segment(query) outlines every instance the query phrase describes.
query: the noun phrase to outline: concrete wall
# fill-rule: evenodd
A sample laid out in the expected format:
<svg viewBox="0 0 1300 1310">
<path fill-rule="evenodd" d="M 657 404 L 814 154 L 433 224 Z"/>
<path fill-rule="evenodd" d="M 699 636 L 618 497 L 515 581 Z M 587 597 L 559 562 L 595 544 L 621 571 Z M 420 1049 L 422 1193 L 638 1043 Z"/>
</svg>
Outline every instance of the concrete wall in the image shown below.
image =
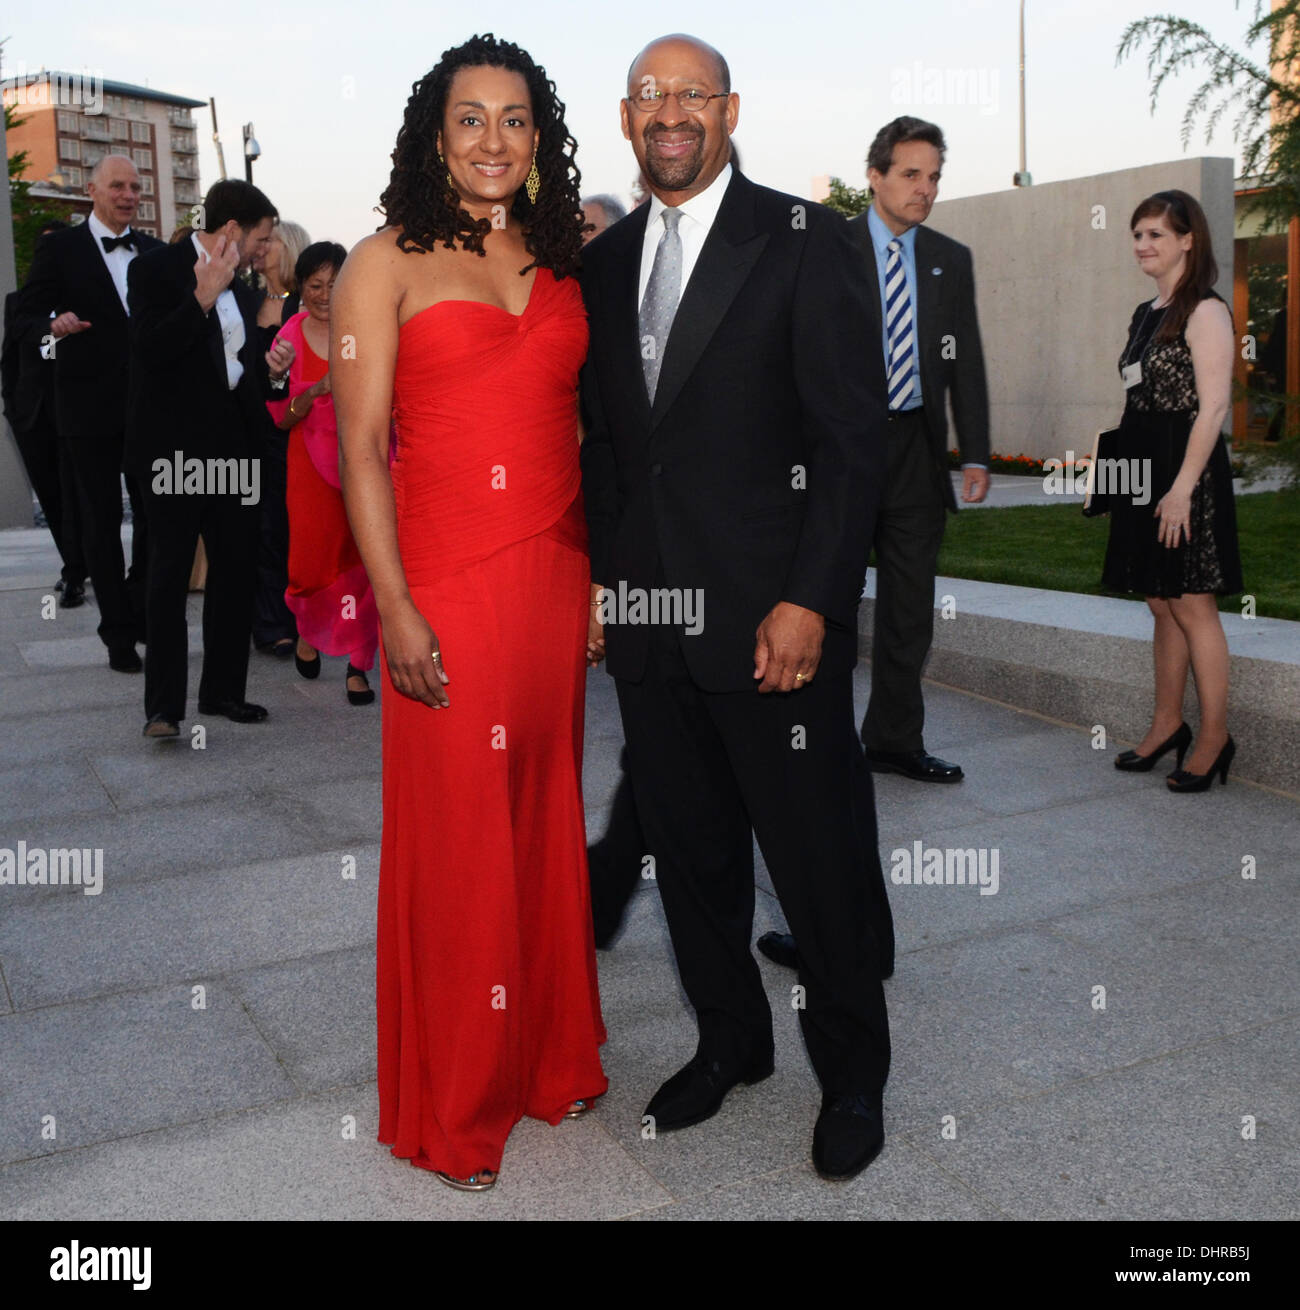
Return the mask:
<svg viewBox="0 0 1300 1310">
<path fill-rule="evenodd" d="M 936 203 L 928 225 L 970 246 L 974 256 L 978 309 L 989 378 L 993 451 L 999 453 L 1059 456 L 1089 452 L 1096 430 L 1115 425 L 1124 405 L 1116 367 L 1134 306 L 1155 294 L 1154 283 L 1136 268 L 1128 219 L 1139 201 L 1155 191 L 1180 188 L 1198 198 L 1206 210 L 1220 272 L 1217 290 L 1232 305 L 1234 190 L 1232 160 L 1225 158 L 1191 158 L 1061 182 Z"/>
</svg>

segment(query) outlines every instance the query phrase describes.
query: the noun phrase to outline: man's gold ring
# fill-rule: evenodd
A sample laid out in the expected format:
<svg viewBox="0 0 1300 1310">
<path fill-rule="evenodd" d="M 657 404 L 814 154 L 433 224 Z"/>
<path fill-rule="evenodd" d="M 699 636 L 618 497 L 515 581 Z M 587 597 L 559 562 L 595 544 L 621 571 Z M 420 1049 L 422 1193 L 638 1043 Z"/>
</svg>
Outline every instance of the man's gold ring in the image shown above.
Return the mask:
<svg viewBox="0 0 1300 1310">
<path fill-rule="evenodd" d="M 805 680 L 805 675 L 802 673 L 796 673 L 795 678 L 796 681 L 801 681 Z"/>
</svg>

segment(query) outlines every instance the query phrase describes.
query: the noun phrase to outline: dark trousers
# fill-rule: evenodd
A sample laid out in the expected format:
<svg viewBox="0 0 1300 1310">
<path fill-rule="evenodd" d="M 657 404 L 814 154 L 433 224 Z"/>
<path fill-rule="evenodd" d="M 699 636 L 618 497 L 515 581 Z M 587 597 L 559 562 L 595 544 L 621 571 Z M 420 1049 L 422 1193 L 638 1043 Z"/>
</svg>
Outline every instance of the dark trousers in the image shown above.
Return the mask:
<svg viewBox="0 0 1300 1310">
<path fill-rule="evenodd" d="M 125 565 L 121 539 L 123 433 L 117 433 L 67 437 L 65 443 L 76 487 L 80 514 L 82 548 L 101 618 L 97 633 L 109 650 L 132 646 L 145 635 L 145 594 L 148 553 L 147 513 L 136 480 L 128 473 L 126 481 L 133 516 L 130 570 Z"/>
<path fill-rule="evenodd" d="M 770 1009 L 750 946 L 755 895 L 752 844 L 755 835 L 802 958 L 803 1007 L 799 1011 L 805 1042 L 825 1093 L 879 1091 L 888 1076 L 890 1046 L 881 974 L 881 947 L 871 923 L 873 894 L 863 873 L 865 844 L 875 841 L 874 822 L 865 832 L 859 814 L 865 770 L 854 730 L 851 673 L 817 677 L 802 691 L 785 694 L 705 693 L 690 678 L 679 643 L 693 639 L 655 627 L 643 681 L 617 683 L 637 810 L 655 870 L 683 986 L 696 1012 L 701 1050 L 714 1059 L 754 1062 L 769 1058 L 773 1044 Z"/>
<path fill-rule="evenodd" d="M 43 417 L 30 428 L 14 429 L 14 436 L 30 481 L 62 560 L 61 576 L 65 583 L 83 583 L 87 574 L 81 543 L 80 523 L 75 480 L 65 443 L 59 440 L 53 422 Z"/>
<path fill-rule="evenodd" d="M 596 945 L 604 947 L 617 930 L 630 897 L 643 880 L 643 860 L 648 851 L 637 813 L 633 788 L 628 772 L 627 751 L 625 747 L 620 758 L 621 776 L 611 804 L 610 813 L 604 836 L 588 848 L 591 901 Z"/>
<path fill-rule="evenodd" d="M 208 563 L 203 612 L 203 662 L 199 690 L 199 702 L 242 701 L 245 697 L 251 623 L 256 576 L 259 515 L 257 505 L 241 505 L 237 495 L 157 495 L 146 489 L 150 537 L 147 616 L 149 637 L 145 661 L 145 716 L 159 715 L 178 723 L 185 717 L 188 665 L 186 602 L 198 537 L 203 536 Z"/>
<path fill-rule="evenodd" d="M 295 617 L 284 601 L 288 583 L 289 522 L 286 499 L 287 487 L 287 448 L 289 433 L 278 429 L 268 416 L 261 465 L 261 510 L 255 603 L 252 632 L 254 642 L 260 646 L 297 636 Z"/>
<path fill-rule="evenodd" d="M 936 566 L 946 521 L 942 476 L 930 447 L 921 409 L 891 419 L 888 425 L 887 482 L 878 517 L 874 544 L 876 579 L 870 698 L 860 734 L 869 750 L 907 752 L 923 749 L 924 704 L 920 677 L 933 639 L 933 609 Z"/>
</svg>

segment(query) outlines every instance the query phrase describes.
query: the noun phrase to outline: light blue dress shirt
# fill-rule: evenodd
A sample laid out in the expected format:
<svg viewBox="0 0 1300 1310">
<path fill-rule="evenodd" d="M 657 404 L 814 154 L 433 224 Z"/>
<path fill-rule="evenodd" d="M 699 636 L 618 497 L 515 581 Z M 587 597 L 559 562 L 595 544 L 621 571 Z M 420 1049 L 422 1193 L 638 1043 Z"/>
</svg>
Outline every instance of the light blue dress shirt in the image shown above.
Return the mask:
<svg viewBox="0 0 1300 1310">
<path fill-rule="evenodd" d="M 867 222 L 876 259 L 881 309 L 882 341 L 886 378 L 889 374 L 889 345 L 885 304 L 886 294 L 886 268 L 889 255 L 888 246 L 895 238 L 901 242 L 901 256 L 911 304 L 915 350 L 916 379 L 911 399 L 899 408 L 906 410 L 920 408 L 923 402 L 920 368 L 920 347 L 915 254 L 916 227 L 909 228 L 897 238 L 878 215 L 873 204 L 867 211 Z"/>
</svg>

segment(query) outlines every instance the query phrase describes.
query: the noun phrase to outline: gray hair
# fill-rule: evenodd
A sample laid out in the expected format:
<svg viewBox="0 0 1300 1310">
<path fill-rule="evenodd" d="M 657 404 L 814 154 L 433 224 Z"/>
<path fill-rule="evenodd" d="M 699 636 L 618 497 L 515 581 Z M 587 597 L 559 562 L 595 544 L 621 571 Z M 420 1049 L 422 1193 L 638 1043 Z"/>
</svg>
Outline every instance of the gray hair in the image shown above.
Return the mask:
<svg viewBox="0 0 1300 1310">
<path fill-rule="evenodd" d="M 582 205 L 596 205 L 604 211 L 607 221 L 611 225 L 625 217 L 627 213 L 625 206 L 612 194 L 603 193 L 582 197 Z"/>
</svg>

